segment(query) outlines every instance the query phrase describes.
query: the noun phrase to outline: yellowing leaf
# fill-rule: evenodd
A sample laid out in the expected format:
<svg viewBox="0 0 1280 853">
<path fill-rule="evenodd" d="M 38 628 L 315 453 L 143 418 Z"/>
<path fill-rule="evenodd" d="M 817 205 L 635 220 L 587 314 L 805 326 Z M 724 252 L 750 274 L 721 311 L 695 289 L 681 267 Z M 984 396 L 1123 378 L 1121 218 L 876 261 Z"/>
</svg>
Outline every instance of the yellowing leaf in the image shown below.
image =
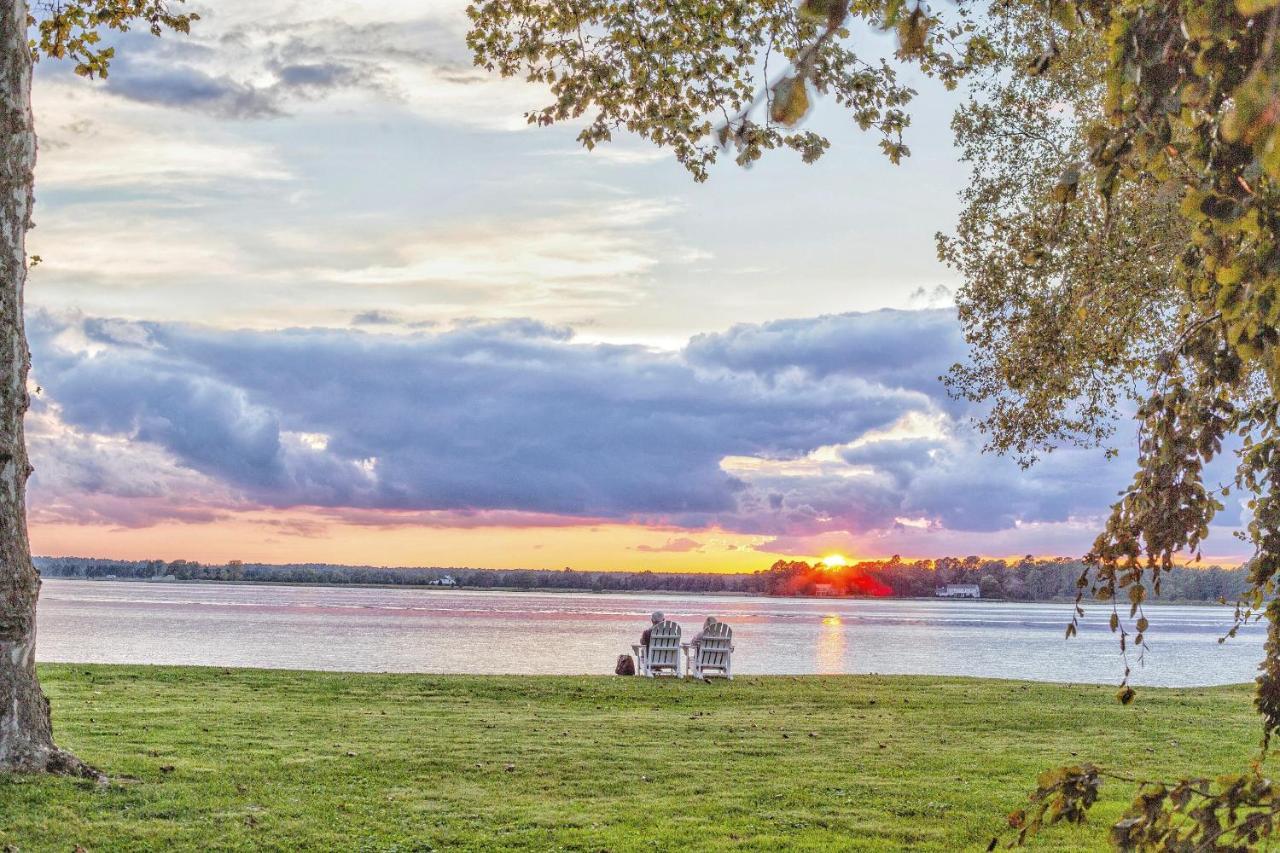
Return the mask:
<svg viewBox="0 0 1280 853">
<path fill-rule="evenodd" d="M 770 115 L 772 120 L 786 127 L 793 127 L 801 121 L 809 110 L 809 99 L 805 81 L 798 77 L 785 77 L 774 86 Z"/>
</svg>

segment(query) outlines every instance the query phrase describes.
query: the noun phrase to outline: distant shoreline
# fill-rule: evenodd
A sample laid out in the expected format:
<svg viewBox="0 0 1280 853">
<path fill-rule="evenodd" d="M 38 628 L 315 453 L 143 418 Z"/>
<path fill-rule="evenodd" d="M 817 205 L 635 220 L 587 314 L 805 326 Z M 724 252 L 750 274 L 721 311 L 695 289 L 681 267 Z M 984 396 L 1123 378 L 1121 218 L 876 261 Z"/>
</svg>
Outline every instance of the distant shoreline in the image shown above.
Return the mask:
<svg viewBox="0 0 1280 853">
<path fill-rule="evenodd" d="M 538 587 L 506 587 L 434 586 L 423 584 L 340 583 L 329 581 L 306 582 L 263 580 L 154 579 L 115 577 L 76 577 L 55 576 L 41 578 L 46 581 L 64 581 L 126 583 L 154 586 L 198 585 L 265 586 L 265 587 L 414 590 L 431 593 L 524 593 L 571 594 L 608 596 L 635 595 L 670 598 L 707 597 L 713 598 L 740 597 L 766 599 L 812 601 L 883 601 L 906 602 L 946 602 L 967 606 L 986 603 L 1015 605 L 1036 604 L 1073 604 L 1075 599 L 1065 598 L 1022 600 L 999 598 L 966 599 L 929 596 L 845 596 L 770 595 L 762 593 L 727 591 L 619 590 L 593 590 L 580 588 Z M 1224 603 L 1192 599 L 1160 599 L 1146 602 L 1146 606 L 1196 606 L 1218 609 L 1234 608 L 1235 602 Z M 1095 606 L 1108 603 L 1099 601 L 1085 601 L 1083 606 Z"/>
<path fill-rule="evenodd" d="M 1058 603 L 1075 601 L 1082 580 L 1093 570 L 1082 561 L 1063 558 L 1028 558 L 1018 563 L 970 556 L 904 562 L 900 560 L 851 562 L 837 567 L 781 559 L 766 570 L 751 572 L 600 571 L 576 569 L 504 569 L 428 566 L 406 568 L 320 563 L 254 563 L 238 560 L 208 564 L 185 560 L 126 560 L 90 557 L 34 557 L 33 562 L 44 578 L 118 579 L 145 582 L 213 582 L 303 586 L 493 590 L 511 593 L 524 591 L 612 593 L 621 592 L 682 596 L 707 595 L 802 598 L 890 598 L 900 600 L 935 600 L 939 592 L 958 597 L 980 594 L 983 601 Z M 1249 591 L 1248 571 L 1208 566 L 1195 568 L 1175 567 L 1164 573 L 1161 584 L 1163 601 L 1182 603 L 1235 602 Z"/>
<path fill-rule="evenodd" d="M 107 583 L 144 584 L 150 587 L 178 587 L 182 585 L 205 585 L 216 584 L 228 587 L 328 587 L 334 589 L 415 589 L 431 593 L 551 593 L 563 596 L 578 594 L 585 596 L 684 596 L 706 596 L 758 598 L 818 598 L 818 596 L 769 596 L 763 593 L 739 592 L 700 592 L 694 589 L 688 592 L 672 589 L 607 589 L 593 590 L 574 587 L 435 587 L 429 584 L 376 584 L 353 581 L 347 583 L 331 580 L 318 580 L 313 583 L 303 580 L 211 580 L 203 578 L 190 578 L 167 580 L 156 578 L 71 578 L 55 575 L 41 580 L 80 580 Z M 898 598 L 894 601 L 912 601 L 907 598 Z M 840 598 L 854 598 L 854 596 L 840 596 Z"/>
</svg>

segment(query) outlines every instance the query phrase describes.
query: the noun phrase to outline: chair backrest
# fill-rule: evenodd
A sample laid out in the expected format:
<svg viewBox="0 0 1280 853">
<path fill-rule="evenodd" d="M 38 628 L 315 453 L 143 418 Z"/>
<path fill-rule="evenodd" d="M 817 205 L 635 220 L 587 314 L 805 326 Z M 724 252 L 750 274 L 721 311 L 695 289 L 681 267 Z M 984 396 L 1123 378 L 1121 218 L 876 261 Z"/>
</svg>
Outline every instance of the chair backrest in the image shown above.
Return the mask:
<svg viewBox="0 0 1280 853">
<path fill-rule="evenodd" d="M 698 667 L 725 670 L 729 664 L 732 647 L 732 630 L 726 623 L 716 623 L 703 632 L 703 636 L 698 648 Z"/>
<path fill-rule="evenodd" d="M 673 621 L 667 620 L 652 626 L 647 653 L 647 663 L 650 668 L 669 668 L 679 670 L 681 646 L 681 630 L 679 625 Z"/>
</svg>

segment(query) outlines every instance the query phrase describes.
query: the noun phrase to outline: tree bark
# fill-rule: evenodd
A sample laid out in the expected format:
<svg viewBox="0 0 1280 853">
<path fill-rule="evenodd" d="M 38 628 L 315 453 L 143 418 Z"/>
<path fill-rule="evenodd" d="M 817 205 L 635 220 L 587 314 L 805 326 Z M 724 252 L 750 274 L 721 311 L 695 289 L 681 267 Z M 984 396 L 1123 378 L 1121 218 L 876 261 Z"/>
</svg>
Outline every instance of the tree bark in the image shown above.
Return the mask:
<svg viewBox="0 0 1280 853">
<path fill-rule="evenodd" d="M 0 0 L 0 185 L 0 772 L 59 772 L 102 779 L 101 775 L 53 743 L 49 703 L 40 688 L 35 670 L 36 608 L 40 580 L 31 560 L 26 526 L 25 491 L 31 469 L 26 452 L 23 421 L 29 402 L 27 379 L 30 357 L 23 323 L 23 292 L 26 276 L 25 236 L 31 222 L 36 145 L 31 106 L 32 61 L 27 42 L 27 0 Z"/>
</svg>

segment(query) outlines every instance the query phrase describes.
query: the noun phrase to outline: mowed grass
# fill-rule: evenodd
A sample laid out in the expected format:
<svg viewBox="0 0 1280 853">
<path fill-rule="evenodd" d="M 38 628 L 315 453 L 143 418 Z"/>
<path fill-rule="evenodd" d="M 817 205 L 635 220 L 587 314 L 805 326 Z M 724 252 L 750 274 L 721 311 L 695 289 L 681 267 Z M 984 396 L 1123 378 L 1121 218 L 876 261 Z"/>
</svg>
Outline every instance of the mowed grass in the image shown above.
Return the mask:
<svg viewBox="0 0 1280 853">
<path fill-rule="evenodd" d="M 1112 688 L 928 677 L 747 677 L 711 684 L 610 677 L 409 676 L 155 667 L 60 665 L 40 668 L 61 742 L 115 777 L 106 788 L 66 779 L 0 776 L 0 846 L 26 851 L 270 848 L 296 850 L 899 850 L 979 849 L 1002 828 L 1005 814 L 1024 803 L 1039 770 L 1086 758 L 1148 776 L 1241 770 L 1256 749 L 1258 726 L 1247 687 L 1144 691 L 1130 708 L 1116 704 Z M 1048 830 L 1037 849 L 1105 849 L 1106 826 L 1131 794 L 1123 783 L 1108 783 L 1090 826 Z"/>
</svg>

